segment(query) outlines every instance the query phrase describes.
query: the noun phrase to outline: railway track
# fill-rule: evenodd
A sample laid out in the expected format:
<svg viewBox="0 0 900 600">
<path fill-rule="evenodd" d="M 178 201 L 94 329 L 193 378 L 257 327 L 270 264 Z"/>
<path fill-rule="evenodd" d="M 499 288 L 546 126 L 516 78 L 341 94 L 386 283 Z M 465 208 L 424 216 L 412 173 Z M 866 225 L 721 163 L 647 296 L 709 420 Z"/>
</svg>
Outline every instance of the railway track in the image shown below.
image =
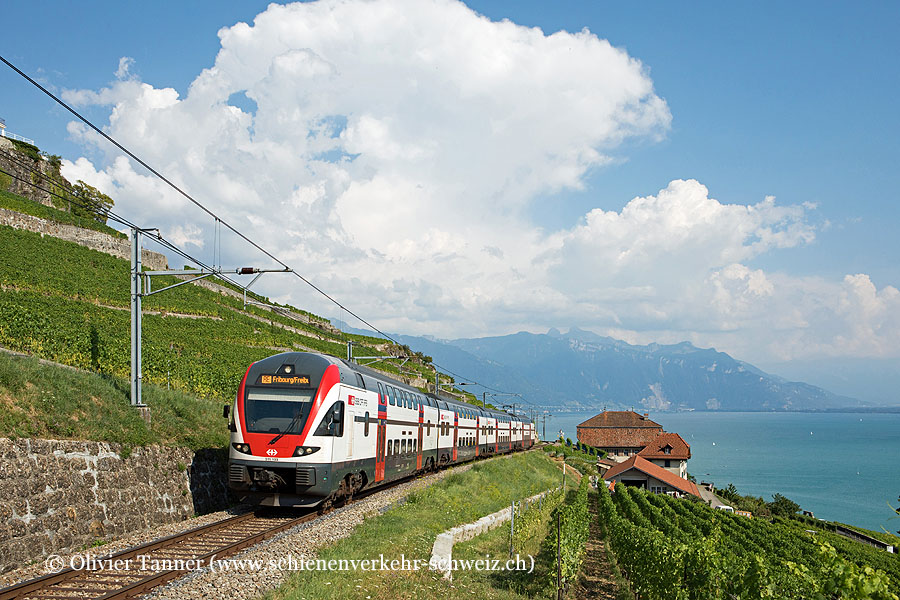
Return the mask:
<svg viewBox="0 0 900 600">
<path fill-rule="evenodd" d="M 0 600 L 117 600 L 139 596 L 153 588 L 196 569 L 209 565 L 210 561 L 225 558 L 299 524 L 315 519 L 319 516 L 316 511 L 299 517 L 261 516 L 255 513 L 244 514 L 131 548 L 115 554 L 96 559 L 93 563 L 77 564 L 78 569 L 68 568 L 0 590 Z"/>
<path fill-rule="evenodd" d="M 96 563 L 77 569 L 69 568 L 8 587 L 0 589 L 0 600 L 122 600 L 139 596 L 162 584 L 209 565 L 211 560 L 219 561 L 295 526 L 323 516 L 321 512 L 314 510 L 299 517 L 264 516 L 260 513 L 248 513 L 199 527 L 96 559 Z M 415 479 L 423 475 L 417 473 L 394 481 L 387 487 L 378 487 L 357 493 L 351 499 L 341 502 L 338 506 L 349 505 L 386 489 Z M 180 565 L 184 568 L 152 568 Z"/>
<path fill-rule="evenodd" d="M 226 558 L 300 524 L 312 521 L 323 515 L 314 510 L 299 517 L 264 516 L 260 513 L 247 513 L 133 547 L 111 555 L 96 558 L 94 563 L 77 569 L 69 568 L 0 589 L 0 600 L 122 600 L 139 596 L 160 585 L 209 565 L 211 560 L 217 561 Z M 337 506 L 343 506 L 355 503 L 369 496 L 425 475 L 418 473 L 398 479 L 387 486 L 362 491 Z M 183 568 L 153 568 L 179 565 Z"/>
</svg>

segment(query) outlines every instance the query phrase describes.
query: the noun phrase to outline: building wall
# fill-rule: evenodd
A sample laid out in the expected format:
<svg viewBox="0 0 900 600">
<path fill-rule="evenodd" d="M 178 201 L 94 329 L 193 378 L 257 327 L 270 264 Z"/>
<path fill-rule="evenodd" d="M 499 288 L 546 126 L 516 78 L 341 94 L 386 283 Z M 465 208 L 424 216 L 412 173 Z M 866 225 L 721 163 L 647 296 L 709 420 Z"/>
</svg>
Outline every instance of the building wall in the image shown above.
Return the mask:
<svg viewBox="0 0 900 600">
<path fill-rule="evenodd" d="M 680 495 L 684 495 L 684 493 L 655 478 L 637 470 L 630 470 L 616 476 L 611 480 L 617 483 L 627 481 L 631 482 L 638 481 L 642 481 L 646 490 L 656 493 L 667 493 L 674 492 Z"/>
<path fill-rule="evenodd" d="M 686 479 L 687 473 L 687 467 L 686 469 L 687 461 L 685 460 L 673 459 L 669 459 L 670 466 L 666 468 L 665 459 L 652 459 L 651 462 L 684 479 Z"/>
<path fill-rule="evenodd" d="M 606 448 L 600 448 L 607 452 L 609 458 L 618 462 L 622 462 L 639 453 L 644 447 L 634 447 L 624 448 L 608 447 Z"/>
</svg>

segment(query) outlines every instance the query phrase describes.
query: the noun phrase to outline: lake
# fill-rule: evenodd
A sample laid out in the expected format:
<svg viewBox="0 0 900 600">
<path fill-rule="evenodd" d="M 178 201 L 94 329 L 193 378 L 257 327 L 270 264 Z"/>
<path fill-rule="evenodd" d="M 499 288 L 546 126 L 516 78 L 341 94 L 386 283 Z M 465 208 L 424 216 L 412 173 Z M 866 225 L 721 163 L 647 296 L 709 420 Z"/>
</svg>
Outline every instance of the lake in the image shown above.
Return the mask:
<svg viewBox="0 0 900 600">
<path fill-rule="evenodd" d="M 679 433 L 691 446 L 692 457 L 688 463 L 688 471 L 699 481 L 712 481 L 720 488 L 732 482 L 741 493 L 764 497 L 769 502 L 773 493 L 781 493 L 821 518 L 853 524 L 870 529 L 895 533 L 900 529 L 900 519 L 892 512 L 900 495 L 900 414 L 816 413 L 721 413 L 706 412 L 667 413 L 650 413 L 650 418 L 663 426 L 665 431 Z M 546 433 L 552 439 L 561 429 L 571 440 L 576 440 L 576 426 L 597 413 L 570 413 L 547 418 Z"/>
</svg>

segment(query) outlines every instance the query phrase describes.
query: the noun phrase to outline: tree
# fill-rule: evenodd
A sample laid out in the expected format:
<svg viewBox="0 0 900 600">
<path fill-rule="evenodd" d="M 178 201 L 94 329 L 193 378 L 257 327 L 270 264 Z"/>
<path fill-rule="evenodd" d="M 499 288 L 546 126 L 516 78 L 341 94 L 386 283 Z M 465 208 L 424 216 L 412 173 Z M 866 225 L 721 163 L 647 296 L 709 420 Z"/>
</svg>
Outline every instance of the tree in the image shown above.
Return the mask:
<svg viewBox="0 0 900 600">
<path fill-rule="evenodd" d="M 783 495 L 776 493 L 773 497 L 773 502 L 766 504 L 772 513 L 772 514 L 782 516 L 792 516 L 800 510 L 800 506 Z"/>
<path fill-rule="evenodd" d="M 73 203 L 70 212 L 76 215 L 92 218 L 102 224 L 106 224 L 108 212 L 115 203 L 110 197 L 104 194 L 94 187 L 80 180 L 73 187 Z"/>
</svg>

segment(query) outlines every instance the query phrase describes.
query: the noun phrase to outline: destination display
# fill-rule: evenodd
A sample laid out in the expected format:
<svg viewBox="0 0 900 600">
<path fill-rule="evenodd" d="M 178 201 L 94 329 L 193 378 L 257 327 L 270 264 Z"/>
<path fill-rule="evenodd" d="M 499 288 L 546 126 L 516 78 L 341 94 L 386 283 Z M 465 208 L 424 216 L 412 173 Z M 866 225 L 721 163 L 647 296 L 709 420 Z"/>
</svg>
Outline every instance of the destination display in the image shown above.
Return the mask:
<svg viewBox="0 0 900 600">
<path fill-rule="evenodd" d="M 308 386 L 310 383 L 310 378 L 306 375 L 291 375 L 287 376 L 283 375 L 261 375 L 257 384 L 260 385 L 301 385 Z"/>
</svg>

